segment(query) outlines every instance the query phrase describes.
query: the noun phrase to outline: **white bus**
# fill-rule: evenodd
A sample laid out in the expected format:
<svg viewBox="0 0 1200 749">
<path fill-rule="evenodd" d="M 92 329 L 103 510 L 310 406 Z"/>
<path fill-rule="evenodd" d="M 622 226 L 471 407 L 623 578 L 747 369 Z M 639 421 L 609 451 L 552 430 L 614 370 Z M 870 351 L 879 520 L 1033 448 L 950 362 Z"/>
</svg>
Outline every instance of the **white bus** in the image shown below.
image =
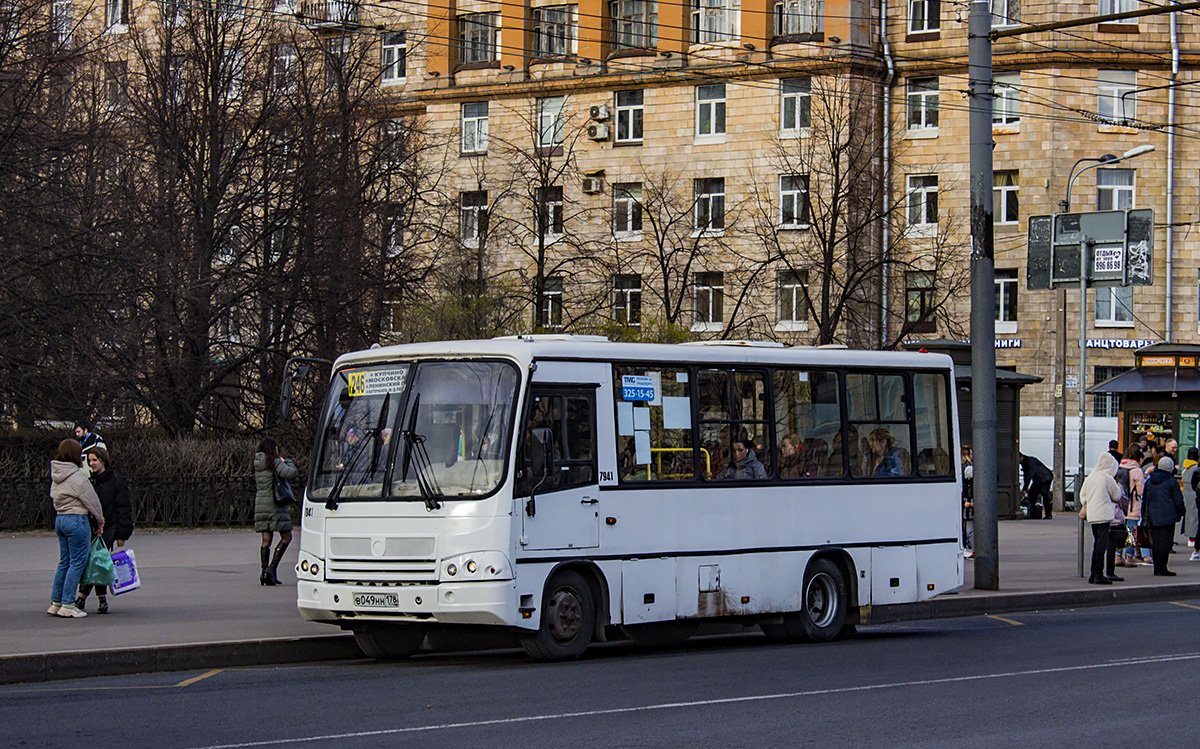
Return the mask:
<svg viewBox="0 0 1200 749">
<path fill-rule="evenodd" d="M 916 602 L 963 586 L 960 480 L 951 359 L 937 354 L 790 348 L 765 344 L 675 345 L 613 343 L 596 336 L 519 336 L 489 340 L 411 344 L 350 353 L 335 361 L 304 500 L 298 574 L 298 607 L 304 618 L 350 629 L 367 656 L 402 657 L 417 651 L 430 628 L 480 625 L 515 629 L 531 657 L 552 660 L 578 657 L 589 643 L 619 634 L 656 641 L 686 638 L 702 619 L 757 624 L 770 637 L 825 641 L 870 618 L 871 606 Z"/>
</svg>

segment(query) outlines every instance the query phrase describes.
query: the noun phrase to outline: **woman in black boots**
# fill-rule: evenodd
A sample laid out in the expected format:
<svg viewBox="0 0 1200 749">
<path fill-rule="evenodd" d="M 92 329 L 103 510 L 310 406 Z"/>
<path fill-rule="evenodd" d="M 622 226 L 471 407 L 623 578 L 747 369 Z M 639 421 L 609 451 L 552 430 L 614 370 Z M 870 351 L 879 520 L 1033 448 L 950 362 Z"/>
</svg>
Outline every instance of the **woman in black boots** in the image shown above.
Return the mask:
<svg viewBox="0 0 1200 749">
<path fill-rule="evenodd" d="M 253 467 L 256 485 L 255 512 L 255 528 L 262 536 L 260 551 L 261 568 L 260 585 L 267 586 L 280 585 L 277 575 L 278 567 L 292 538 L 292 525 L 288 505 L 280 506 L 275 503 L 275 478 L 291 480 L 297 478 L 298 472 L 293 462 L 279 456 L 277 442 L 271 438 L 264 438 L 260 444 L 253 460 Z M 274 532 L 279 532 L 280 538 L 272 557 L 270 548 Z"/>
</svg>

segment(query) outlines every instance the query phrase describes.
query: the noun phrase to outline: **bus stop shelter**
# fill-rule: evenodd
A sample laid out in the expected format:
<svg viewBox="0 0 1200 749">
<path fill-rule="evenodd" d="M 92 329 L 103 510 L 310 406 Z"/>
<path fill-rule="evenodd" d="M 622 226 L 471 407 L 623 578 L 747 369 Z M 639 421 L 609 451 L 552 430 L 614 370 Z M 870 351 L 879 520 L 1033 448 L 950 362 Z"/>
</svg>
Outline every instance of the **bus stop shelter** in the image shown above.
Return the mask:
<svg viewBox="0 0 1200 749">
<path fill-rule="evenodd" d="M 1134 368 L 1094 386 L 1089 392 L 1096 394 L 1118 394 L 1122 397 L 1119 412 L 1119 433 L 1122 448 L 1150 433 L 1161 444 L 1173 438 L 1180 442 L 1180 456 L 1186 455 L 1187 448 L 1200 445 L 1200 345 L 1169 343 L 1157 343 L 1134 351 Z"/>
<path fill-rule="evenodd" d="M 997 457 L 997 517 L 1002 518 L 1020 518 L 1020 470 L 1018 454 L 1020 403 L 1020 389 L 1027 385 L 1041 382 L 1043 378 L 1008 370 L 996 369 Z M 949 355 L 954 362 L 958 407 L 959 431 L 963 445 L 971 445 L 973 441 L 972 417 L 971 348 L 969 343 L 946 339 L 937 339 L 906 344 L 905 348 Z"/>
</svg>

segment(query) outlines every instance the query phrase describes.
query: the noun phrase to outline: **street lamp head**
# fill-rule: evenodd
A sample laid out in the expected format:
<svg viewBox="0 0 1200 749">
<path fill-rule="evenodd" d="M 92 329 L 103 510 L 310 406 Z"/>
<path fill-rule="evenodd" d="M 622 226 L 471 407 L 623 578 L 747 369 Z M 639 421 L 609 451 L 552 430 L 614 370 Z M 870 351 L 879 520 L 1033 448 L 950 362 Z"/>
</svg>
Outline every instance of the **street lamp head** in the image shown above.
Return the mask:
<svg viewBox="0 0 1200 749">
<path fill-rule="evenodd" d="M 1145 145 L 1138 146 L 1125 152 L 1121 157 L 1123 159 L 1133 158 L 1155 150 L 1155 146 L 1150 144 L 1143 144 Z"/>
<path fill-rule="evenodd" d="M 1095 160 L 1101 163 L 1106 163 L 1118 160 L 1124 157 L 1118 157 L 1117 155 L 1109 153 L 1111 154 L 1105 154 Z"/>
</svg>

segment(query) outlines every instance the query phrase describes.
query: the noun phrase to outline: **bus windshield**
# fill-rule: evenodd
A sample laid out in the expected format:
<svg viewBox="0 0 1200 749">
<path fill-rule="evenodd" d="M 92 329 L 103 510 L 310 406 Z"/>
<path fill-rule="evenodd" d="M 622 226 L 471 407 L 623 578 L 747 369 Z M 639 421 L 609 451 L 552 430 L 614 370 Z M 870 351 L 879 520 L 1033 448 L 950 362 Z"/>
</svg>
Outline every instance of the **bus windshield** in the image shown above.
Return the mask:
<svg viewBox="0 0 1200 749">
<path fill-rule="evenodd" d="M 336 490 L 335 500 L 398 497 L 436 503 L 438 498 L 487 495 L 503 481 L 518 380 L 517 368 L 497 361 L 442 362 L 388 365 L 341 370 L 335 375 L 328 399 L 311 490 L 313 499 L 326 499 Z"/>
</svg>

